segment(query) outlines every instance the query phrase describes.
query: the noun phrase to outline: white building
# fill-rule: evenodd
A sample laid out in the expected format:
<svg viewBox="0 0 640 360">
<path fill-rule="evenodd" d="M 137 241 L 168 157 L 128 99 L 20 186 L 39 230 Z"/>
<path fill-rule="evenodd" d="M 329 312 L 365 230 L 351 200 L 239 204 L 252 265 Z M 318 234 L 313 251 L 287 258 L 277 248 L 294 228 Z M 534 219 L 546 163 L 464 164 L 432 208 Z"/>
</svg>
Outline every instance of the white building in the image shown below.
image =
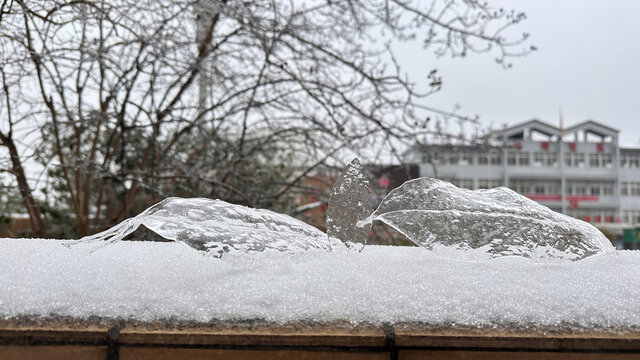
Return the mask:
<svg viewBox="0 0 640 360">
<path fill-rule="evenodd" d="M 405 162 L 418 165 L 420 176 L 436 177 L 450 181 L 458 186 L 473 189 L 489 188 L 499 186 L 506 186 L 552 209 L 581 219 L 600 227 L 608 228 L 617 232 L 623 228 L 640 225 L 640 148 L 619 148 L 617 130 L 591 120 L 577 124 L 564 130 L 538 120 L 531 120 L 493 133 L 486 137 L 484 144 L 468 145 L 431 145 L 411 148 L 405 154 Z"/>
</svg>

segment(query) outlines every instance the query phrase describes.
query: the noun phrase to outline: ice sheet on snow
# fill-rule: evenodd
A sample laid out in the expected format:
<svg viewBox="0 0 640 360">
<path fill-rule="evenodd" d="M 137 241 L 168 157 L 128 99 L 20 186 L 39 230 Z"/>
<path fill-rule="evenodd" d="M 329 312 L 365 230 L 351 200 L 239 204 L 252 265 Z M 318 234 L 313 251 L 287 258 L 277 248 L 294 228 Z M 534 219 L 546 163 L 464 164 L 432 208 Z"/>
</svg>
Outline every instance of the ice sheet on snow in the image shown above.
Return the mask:
<svg viewBox="0 0 640 360">
<path fill-rule="evenodd" d="M 436 326 L 508 326 L 512 328 L 531 326 L 589 329 L 600 328 L 620 330 L 640 328 L 640 302 L 632 300 L 640 297 L 640 252 L 621 251 L 594 256 L 575 262 L 549 260 L 541 263 L 520 257 L 503 257 L 480 262 L 465 262 L 433 256 L 431 252 L 419 248 L 368 246 L 361 252 L 312 250 L 298 253 L 265 252 L 224 256 L 220 259 L 209 257 L 180 243 L 120 242 L 87 254 L 81 247 L 66 248 L 59 241 L 1 239 L 0 244 L 0 317 L 63 315 L 81 318 L 92 316 L 115 317 L 145 321 L 169 318 L 190 321 L 261 319 L 276 322 L 347 320 L 353 322 L 418 322 Z"/>
<path fill-rule="evenodd" d="M 112 243 L 122 239 L 142 225 L 168 239 L 184 242 L 194 248 L 219 256 L 234 249 L 244 252 L 271 250 L 291 252 L 313 249 L 330 250 L 334 247 L 343 248 L 345 243 L 350 248 L 360 250 L 366 244 L 372 221 L 381 221 L 395 228 L 416 244 L 430 250 L 438 249 L 437 254 L 446 255 L 455 249 L 454 257 L 480 260 L 490 257 L 511 256 L 515 255 L 537 259 L 554 258 L 569 260 L 578 260 L 595 254 L 614 251 L 613 246 L 603 234 L 591 225 L 553 211 L 506 188 L 473 191 L 458 188 L 448 182 L 431 178 L 421 178 L 409 181 L 389 193 L 374 212 L 371 192 L 367 178 L 358 160 L 354 159 L 337 180 L 331 195 L 327 218 L 327 236 L 313 227 L 289 216 L 264 209 L 256 209 L 205 198 L 168 198 L 152 206 L 140 214 L 98 234 L 81 239 L 82 243 Z"/>
<path fill-rule="evenodd" d="M 507 256 L 514 255 L 538 259 L 551 258 L 578 260 L 595 254 L 614 251 L 612 244 L 602 233 L 590 224 L 556 212 L 505 187 L 483 190 L 470 190 L 459 188 L 445 181 L 432 178 L 421 178 L 408 181 L 385 197 L 371 218 L 385 223 L 395 228 L 415 243 L 431 250 L 438 249 L 442 255 L 447 250 L 460 250 L 455 257 L 463 256 L 471 259 L 475 258 Z"/>
<path fill-rule="evenodd" d="M 327 236 L 316 228 L 289 216 L 264 209 L 257 209 L 206 198 L 184 198 L 170 197 L 150 207 L 135 217 L 127 219 L 121 223 L 103 232 L 82 238 L 81 243 L 112 243 L 122 239 L 143 225 L 166 239 L 184 242 L 191 247 L 219 256 L 226 252 L 236 250 L 245 252 L 271 250 L 275 250 L 288 252 L 301 250 L 316 249 L 331 250 L 331 245 Z"/>
</svg>

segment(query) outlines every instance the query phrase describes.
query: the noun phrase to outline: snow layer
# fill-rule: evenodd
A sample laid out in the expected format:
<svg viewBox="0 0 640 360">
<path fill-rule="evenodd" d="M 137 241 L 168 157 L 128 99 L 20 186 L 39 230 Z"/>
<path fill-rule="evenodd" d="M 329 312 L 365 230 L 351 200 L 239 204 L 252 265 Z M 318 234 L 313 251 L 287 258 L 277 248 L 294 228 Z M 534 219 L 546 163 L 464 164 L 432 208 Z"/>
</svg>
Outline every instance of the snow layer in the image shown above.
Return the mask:
<svg viewBox="0 0 640 360">
<path fill-rule="evenodd" d="M 181 243 L 121 242 L 88 253 L 85 245 L 65 247 L 62 241 L 48 240 L 0 239 L 0 318 L 24 316 L 68 316 L 79 318 L 94 316 L 150 321 L 170 318 L 185 321 L 238 320 L 259 319 L 281 323 L 299 321 L 328 322 L 338 320 L 379 323 L 415 322 L 435 326 L 501 326 L 592 329 L 640 329 L 640 252 L 622 251 L 597 255 L 575 262 L 537 262 L 521 257 L 505 257 L 479 262 L 464 262 L 436 256 L 437 252 L 415 247 L 394 247 L 368 246 L 362 252 L 311 250 L 300 253 L 283 253 L 275 251 L 226 255 L 219 259 L 207 256 Z"/>
</svg>

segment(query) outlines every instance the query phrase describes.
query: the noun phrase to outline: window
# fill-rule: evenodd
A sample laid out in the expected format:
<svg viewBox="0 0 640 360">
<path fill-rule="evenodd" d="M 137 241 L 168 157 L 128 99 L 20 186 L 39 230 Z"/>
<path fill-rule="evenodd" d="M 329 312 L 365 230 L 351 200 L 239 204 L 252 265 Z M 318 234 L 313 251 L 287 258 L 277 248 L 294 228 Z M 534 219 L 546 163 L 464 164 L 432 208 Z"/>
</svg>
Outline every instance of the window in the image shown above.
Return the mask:
<svg viewBox="0 0 640 360">
<path fill-rule="evenodd" d="M 488 189 L 496 187 L 502 186 L 502 180 L 490 179 L 479 179 L 478 182 L 478 188 L 481 189 Z"/>
<path fill-rule="evenodd" d="M 478 155 L 478 164 L 481 165 L 502 165 L 502 155 L 500 152 L 494 151 L 490 151 L 492 152 L 480 153 Z"/>
<path fill-rule="evenodd" d="M 507 165 L 512 166 L 529 166 L 529 153 L 527 152 L 509 152 L 507 155 Z"/>
<path fill-rule="evenodd" d="M 502 154 L 498 152 L 493 152 L 489 154 L 490 164 L 493 165 L 502 165 Z"/>
<path fill-rule="evenodd" d="M 461 188 L 473 189 L 473 179 L 470 179 L 464 178 L 462 179 L 451 179 L 446 181 L 448 181 L 454 185 Z"/>
<path fill-rule="evenodd" d="M 473 189 L 473 179 L 460 179 L 459 184 L 458 186 L 462 188 Z"/>
<path fill-rule="evenodd" d="M 509 187 L 510 188 L 516 192 L 522 194 L 526 194 L 530 193 L 530 186 L 529 181 L 525 180 L 519 180 L 515 179 L 511 181 L 510 180 Z"/>
<path fill-rule="evenodd" d="M 561 183 L 560 181 L 556 181 L 554 182 L 550 182 L 547 187 L 546 190 L 548 194 L 560 194 L 561 192 Z"/>
<path fill-rule="evenodd" d="M 586 191 L 584 182 L 568 181 L 567 181 L 565 190 L 567 195 L 586 195 L 585 191 Z"/>
<path fill-rule="evenodd" d="M 640 210 L 625 210 L 623 214 L 623 221 L 628 224 L 635 225 L 636 225 L 640 224 Z"/>
<path fill-rule="evenodd" d="M 425 153 L 422 158 L 423 163 L 433 164 L 437 165 L 438 164 L 442 164 L 443 157 L 441 153 L 435 152 L 428 152 L 430 153 Z"/>
<path fill-rule="evenodd" d="M 566 185 L 566 195 L 584 195 L 595 196 L 608 195 L 610 196 L 614 194 L 614 190 L 615 184 L 613 181 L 568 181 Z"/>
<path fill-rule="evenodd" d="M 640 154 L 628 153 L 624 154 L 620 154 L 620 166 L 623 168 L 639 168 L 640 166 Z"/>
<path fill-rule="evenodd" d="M 534 153 L 534 159 L 533 166 L 540 167 L 545 165 L 544 153 L 541 153 L 538 152 Z"/>
<path fill-rule="evenodd" d="M 560 184 L 561 184 L 559 180 L 535 180 L 513 179 L 510 184 L 510 188 L 519 193 L 524 194 L 534 194 L 538 195 L 551 194 L 560 194 Z"/>
<path fill-rule="evenodd" d="M 613 160 L 612 154 L 601 154 L 602 163 L 602 167 L 608 168 L 612 168 L 613 167 L 613 163 L 612 158 Z"/>
<path fill-rule="evenodd" d="M 609 196 L 615 195 L 614 194 L 614 183 L 612 182 L 604 182 L 602 185 L 602 195 Z"/>
<path fill-rule="evenodd" d="M 639 196 L 640 194 L 640 183 L 634 182 L 623 182 L 621 185 L 621 195 L 624 196 Z"/>
<path fill-rule="evenodd" d="M 598 167 L 611 168 L 612 166 L 612 154 L 608 153 L 592 153 L 590 154 L 589 155 L 589 166 L 592 167 Z"/>
<path fill-rule="evenodd" d="M 535 152 L 534 155 L 533 166 L 540 167 L 544 166 L 545 167 L 553 167 L 557 166 L 557 154 L 555 153 L 543 152 Z"/>
<path fill-rule="evenodd" d="M 464 165 L 472 165 L 473 163 L 473 153 L 467 152 L 463 152 L 461 153 L 460 154 L 460 159 L 459 164 Z"/>
<path fill-rule="evenodd" d="M 585 167 L 585 154 L 583 153 L 566 153 L 564 158 L 565 166 L 570 167 Z"/>
</svg>

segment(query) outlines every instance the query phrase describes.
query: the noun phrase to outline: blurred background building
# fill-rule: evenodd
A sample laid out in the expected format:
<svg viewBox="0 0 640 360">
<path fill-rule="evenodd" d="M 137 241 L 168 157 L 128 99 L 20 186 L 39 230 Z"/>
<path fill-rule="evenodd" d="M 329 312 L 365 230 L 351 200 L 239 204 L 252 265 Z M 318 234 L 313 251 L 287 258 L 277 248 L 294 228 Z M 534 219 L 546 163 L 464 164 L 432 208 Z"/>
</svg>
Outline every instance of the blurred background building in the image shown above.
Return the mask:
<svg viewBox="0 0 640 360">
<path fill-rule="evenodd" d="M 598 227 L 606 234 L 625 240 L 624 248 L 636 248 L 638 244 L 637 228 L 640 224 L 640 148 L 621 148 L 618 143 L 619 131 L 600 123 L 589 120 L 564 129 L 538 120 L 532 120 L 492 132 L 483 138 L 481 143 L 472 145 L 426 145 L 412 147 L 404 153 L 404 163 L 417 165 L 419 176 L 435 177 L 449 181 L 460 187 L 471 189 L 480 189 L 505 186 L 556 211 L 581 219 Z"/>
</svg>

